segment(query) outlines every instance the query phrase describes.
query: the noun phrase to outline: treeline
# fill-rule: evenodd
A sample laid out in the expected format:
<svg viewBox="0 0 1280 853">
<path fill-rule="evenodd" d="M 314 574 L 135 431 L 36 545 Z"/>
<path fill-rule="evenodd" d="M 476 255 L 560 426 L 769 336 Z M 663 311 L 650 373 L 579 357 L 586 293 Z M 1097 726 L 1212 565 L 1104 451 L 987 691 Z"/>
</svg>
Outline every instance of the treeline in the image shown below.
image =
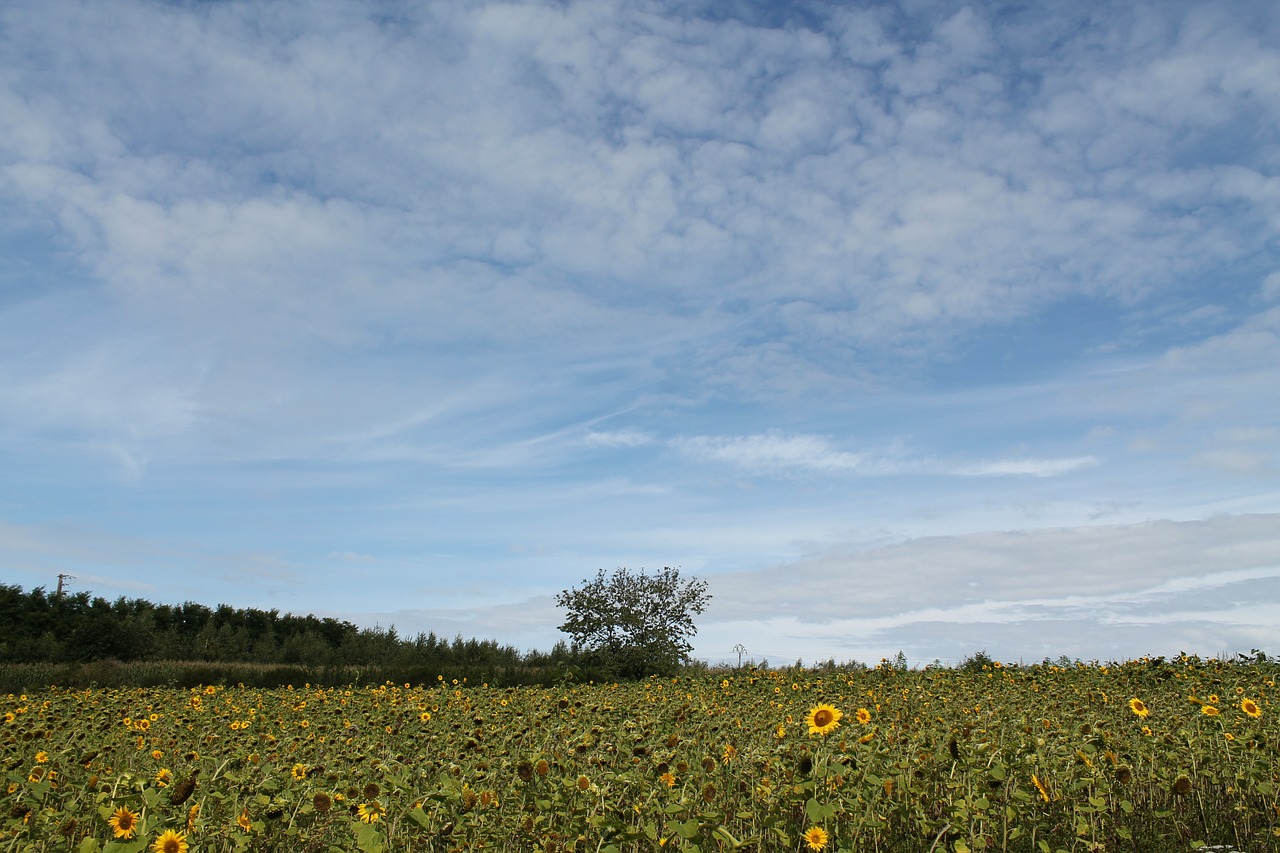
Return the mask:
<svg viewBox="0 0 1280 853">
<path fill-rule="evenodd" d="M 0 664 L 41 665 L 37 671 L 63 675 L 57 683 L 70 687 L 92 675 L 100 681 L 105 674 L 130 672 L 171 673 L 165 680 L 208 683 L 235 675 L 258 682 L 255 686 L 273 686 L 265 682 L 363 683 L 435 681 L 439 676 L 512 684 L 547 683 L 580 674 L 580 654 L 562 641 L 548 653 L 521 650 L 490 640 L 444 639 L 431 632 L 401 638 L 394 628 L 362 628 L 346 621 L 219 605 L 216 609 L 192 602 L 171 605 L 121 597 L 113 602 L 86 592 L 50 596 L 43 587 L 24 592 L 20 586 L 0 585 Z M 185 667 L 156 667 L 156 662 L 183 662 Z"/>
</svg>

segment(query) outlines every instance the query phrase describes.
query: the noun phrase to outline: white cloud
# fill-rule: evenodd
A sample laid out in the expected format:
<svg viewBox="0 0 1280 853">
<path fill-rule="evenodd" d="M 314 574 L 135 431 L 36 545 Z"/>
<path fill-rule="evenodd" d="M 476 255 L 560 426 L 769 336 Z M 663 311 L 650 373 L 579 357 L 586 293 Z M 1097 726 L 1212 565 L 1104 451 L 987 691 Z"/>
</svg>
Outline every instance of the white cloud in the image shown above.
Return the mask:
<svg viewBox="0 0 1280 853">
<path fill-rule="evenodd" d="M 979 463 L 959 469 L 957 473 L 964 475 L 977 476 L 1028 475 L 1039 477 L 1056 476 L 1083 468 L 1090 468 L 1099 464 L 1099 460 L 1092 456 L 1051 459 L 1010 459 Z"/>
<path fill-rule="evenodd" d="M 589 431 L 584 438 L 584 443 L 590 447 L 613 448 L 630 448 L 639 447 L 651 444 L 654 440 L 654 436 L 642 431 L 625 429 L 613 431 Z"/>
<path fill-rule="evenodd" d="M 838 473 L 882 473 L 890 466 L 886 460 L 834 448 L 827 437 L 811 435 L 788 435 L 773 433 L 765 435 L 735 436 L 697 436 L 674 439 L 671 444 L 681 452 L 701 461 L 724 463 L 755 473 L 776 474 L 803 472 Z"/>
</svg>

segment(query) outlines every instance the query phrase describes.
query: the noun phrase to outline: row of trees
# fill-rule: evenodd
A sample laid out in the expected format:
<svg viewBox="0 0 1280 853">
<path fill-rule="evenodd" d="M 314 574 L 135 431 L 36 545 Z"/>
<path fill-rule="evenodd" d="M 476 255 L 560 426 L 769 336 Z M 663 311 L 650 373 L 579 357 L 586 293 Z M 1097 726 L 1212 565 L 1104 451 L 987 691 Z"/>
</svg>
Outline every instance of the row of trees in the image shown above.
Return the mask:
<svg viewBox="0 0 1280 853">
<path fill-rule="evenodd" d="M 190 602 L 176 606 L 120 597 L 113 602 L 86 592 L 50 595 L 43 587 L 24 592 L 19 586 L 0 585 L 0 663 L 80 664 L 101 661 L 135 662 L 174 661 L 296 666 L 311 672 L 365 667 L 422 679 L 440 673 L 462 673 L 509 682 L 548 681 L 561 678 L 631 678 L 674 673 L 690 663 L 693 616 L 704 611 L 708 598 L 705 581 L 683 580 L 675 568 L 652 574 L 618 569 L 561 594 L 557 600 L 569 615 L 561 628 L 572 640 L 555 644 L 550 652 L 524 651 L 489 640 L 454 638 L 451 642 L 428 632 L 409 638 L 399 636 L 394 627 L 362 629 L 347 621 L 219 605 L 216 609 Z"/>
<path fill-rule="evenodd" d="M 219 605 L 216 609 L 189 602 L 179 605 L 157 604 L 141 599 L 119 598 L 113 602 L 86 592 L 56 596 L 39 587 L 26 593 L 18 586 L 0 585 L 0 662 L 78 663 L 110 659 L 124 662 L 169 660 L 301 665 L 310 668 L 344 666 L 397 666 L 488 669 L 547 664 L 553 655 L 537 653 L 523 654 L 517 649 L 488 640 L 441 639 L 431 632 L 404 639 L 392 628 L 362 629 L 347 621 Z M 551 653 L 569 657 L 573 652 L 562 644 Z"/>
</svg>

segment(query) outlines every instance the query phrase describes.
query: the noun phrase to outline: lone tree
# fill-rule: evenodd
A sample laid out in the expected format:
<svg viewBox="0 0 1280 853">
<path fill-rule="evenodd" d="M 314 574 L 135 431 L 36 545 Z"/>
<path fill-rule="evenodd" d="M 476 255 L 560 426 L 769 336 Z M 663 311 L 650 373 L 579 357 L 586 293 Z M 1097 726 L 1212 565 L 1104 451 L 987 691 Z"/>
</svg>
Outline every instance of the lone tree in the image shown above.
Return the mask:
<svg viewBox="0 0 1280 853">
<path fill-rule="evenodd" d="M 608 574 L 601 568 L 594 580 L 584 580 L 581 587 L 564 591 L 557 596 L 557 604 L 568 611 L 568 618 L 559 628 L 571 636 L 575 644 L 587 650 L 594 662 L 613 675 L 626 678 L 671 674 L 688 661 L 692 646 L 687 639 L 697 633 L 692 616 L 703 613 L 709 600 L 706 582 L 695 578 L 683 580 L 677 568 L 665 567 L 660 573 L 649 575 L 642 570 L 637 574 L 620 567 Z"/>
</svg>

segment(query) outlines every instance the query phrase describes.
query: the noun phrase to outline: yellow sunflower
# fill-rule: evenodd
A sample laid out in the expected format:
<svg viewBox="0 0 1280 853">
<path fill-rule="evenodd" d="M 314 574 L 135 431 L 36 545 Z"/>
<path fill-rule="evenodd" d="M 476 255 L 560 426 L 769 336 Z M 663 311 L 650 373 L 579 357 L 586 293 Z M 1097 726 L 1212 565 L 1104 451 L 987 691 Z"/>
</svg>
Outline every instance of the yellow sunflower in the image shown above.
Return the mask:
<svg viewBox="0 0 1280 853">
<path fill-rule="evenodd" d="M 839 727 L 843 714 L 840 710 L 829 704 L 821 703 L 809 710 L 805 720 L 810 735 L 817 734 L 825 736 L 833 732 Z"/>
<path fill-rule="evenodd" d="M 871 712 L 865 708 L 859 708 L 855 715 L 858 722 L 863 725 L 867 725 L 871 722 L 872 718 Z"/>
<path fill-rule="evenodd" d="M 139 815 L 126 807 L 121 807 L 114 812 L 108 820 L 109 825 L 113 831 L 115 838 L 130 839 L 137 833 Z"/>
<path fill-rule="evenodd" d="M 803 835 L 802 839 L 810 851 L 822 851 L 827 846 L 829 839 L 827 832 L 821 827 L 814 826 L 809 828 Z"/>
<path fill-rule="evenodd" d="M 1044 802 L 1050 802 L 1050 796 L 1047 787 L 1034 773 L 1031 778 L 1031 781 L 1038 791 L 1040 796 Z"/>
<path fill-rule="evenodd" d="M 1147 718 L 1150 712 L 1148 708 L 1142 700 L 1137 698 L 1132 698 L 1128 703 L 1131 711 L 1140 718 Z"/>
<path fill-rule="evenodd" d="M 166 830 L 155 842 L 152 847 L 153 853 L 187 853 L 188 845 L 185 836 L 172 830 Z"/>
<path fill-rule="evenodd" d="M 1255 718 L 1260 718 L 1262 715 L 1262 711 L 1255 701 L 1247 697 L 1241 699 L 1240 707 L 1243 712 L 1249 716 Z"/>
<path fill-rule="evenodd" d="M 365 823 L 373 823 L 379 821 L 385 813 L 385 808 L 376 800 L 361 805 L 358 808 L 358 817 Z"/>
<path fill-rule="evenodd" d="M 296 780 L 301 780 L 306 778 L 307 772 L 307 767 L 297 762 L 291 769 L 292 778 Z"/>
<path fill-rule="evenodd" d="M 1218 708 L 1211 705 L 1204 705 L 1201 707 L 1201 711 L 1204 715 L 1212 717 L 1218 716 L 1220 712 Z"/>
<path fill-rule="evenodd" d="M 246 806 L 237 818 L 236 823 L 243 831 L 248 832 L 252 830 L 252 823 Z"/>
</svg>

